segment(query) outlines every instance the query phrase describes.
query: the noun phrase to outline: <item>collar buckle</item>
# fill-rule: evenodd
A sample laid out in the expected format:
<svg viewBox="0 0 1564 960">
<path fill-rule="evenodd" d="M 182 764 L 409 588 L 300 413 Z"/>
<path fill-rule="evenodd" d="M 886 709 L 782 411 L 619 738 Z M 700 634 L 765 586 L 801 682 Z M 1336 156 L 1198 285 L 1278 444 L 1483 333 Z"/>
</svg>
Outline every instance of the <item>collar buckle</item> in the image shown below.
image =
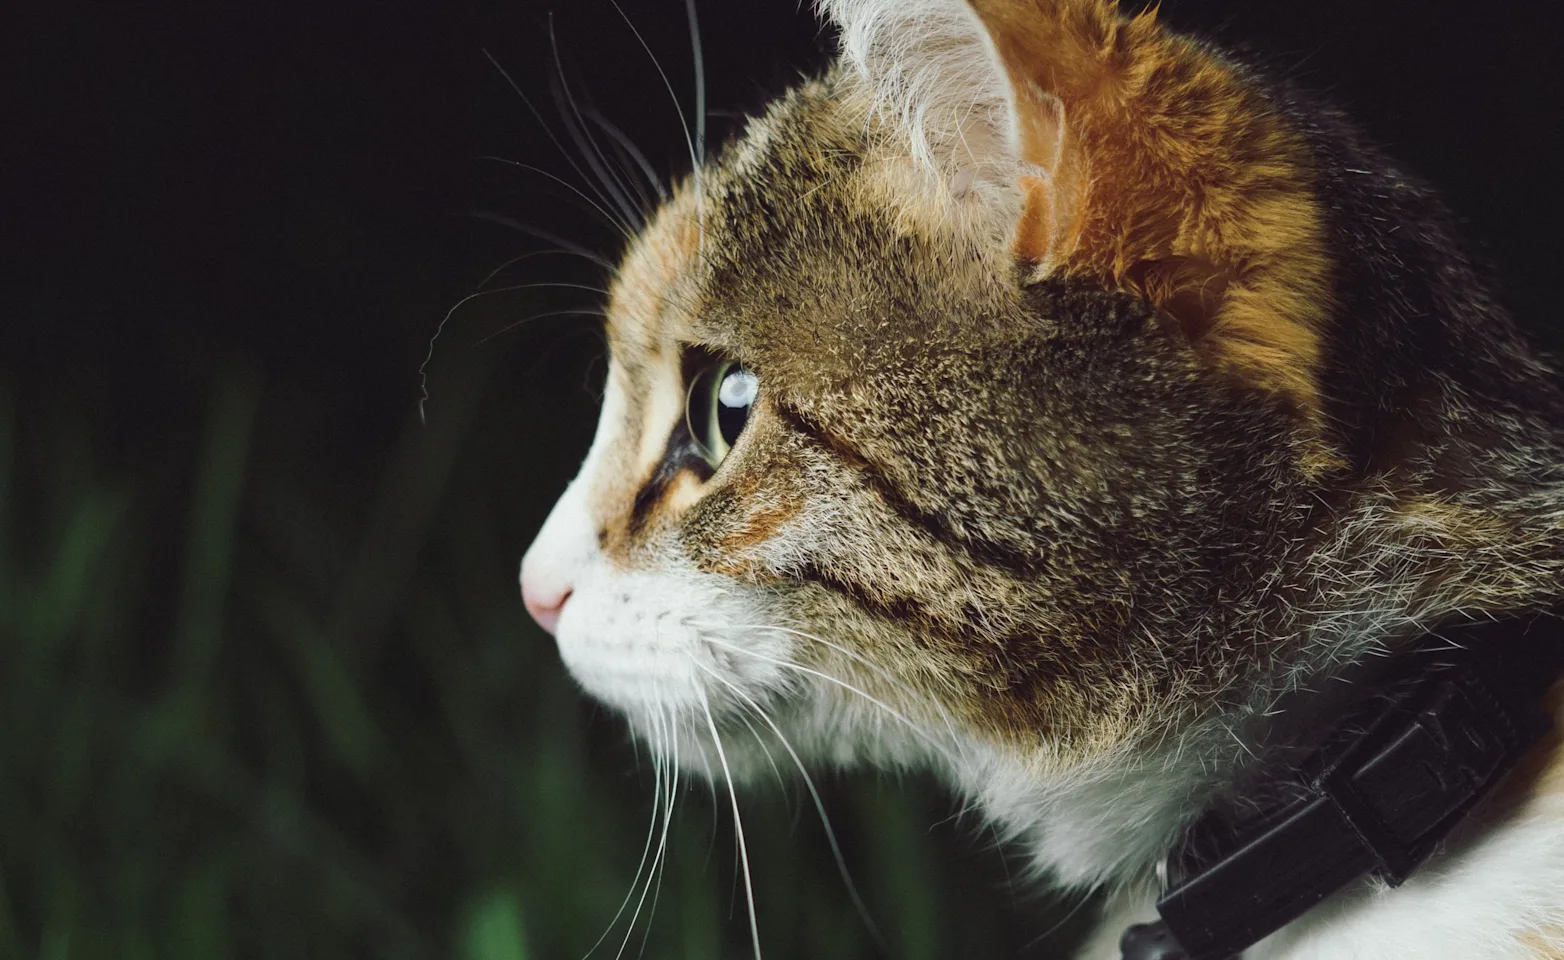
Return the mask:
<svg viewBox="0 0 1564 960">
<path fill-rule="evenodd" d="M 1375 872 L 1394 887 L 1403 883 L 1455 824 L 1490 790 L 1519 757 L 1547 728 L 1547 717 L 1533 704 L 1518 704 L 1502 695 L 1473 663 L 1434 672 L 1381 714 L 1380 719 L 1312 782 L 1313 791 L 1328 799 L 1373 860 Z"/>
</svg>

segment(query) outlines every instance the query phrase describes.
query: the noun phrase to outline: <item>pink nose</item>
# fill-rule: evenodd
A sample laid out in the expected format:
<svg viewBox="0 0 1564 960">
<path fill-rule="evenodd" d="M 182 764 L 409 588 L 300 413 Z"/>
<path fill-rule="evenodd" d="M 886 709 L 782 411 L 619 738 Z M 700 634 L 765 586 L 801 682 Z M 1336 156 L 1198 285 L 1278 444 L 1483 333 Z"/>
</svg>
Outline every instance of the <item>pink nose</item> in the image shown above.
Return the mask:
<svg viewBox="0 0 1564 960">
<path fill-rule="evenodd" d="M 524 605 L 536 622 L 550 635 L 554 635 L 562 612 L 573 591 L 573 585 L 564 579 L 553 576 L 529 556 L 523 566 L 521 582 Z"/>
</svg>

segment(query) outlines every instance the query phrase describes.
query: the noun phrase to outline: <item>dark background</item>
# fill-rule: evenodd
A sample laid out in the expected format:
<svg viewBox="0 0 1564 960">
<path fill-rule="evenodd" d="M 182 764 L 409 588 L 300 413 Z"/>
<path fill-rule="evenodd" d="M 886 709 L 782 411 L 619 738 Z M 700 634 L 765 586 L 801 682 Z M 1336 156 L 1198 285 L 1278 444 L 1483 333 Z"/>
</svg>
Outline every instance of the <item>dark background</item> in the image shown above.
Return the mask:
<svg viewBox="0 0 1564 960">
<path fill-rule="evenodd" d="M 519 556 L 588 444 L 602 345 L 592 316 L 525 317 L 599 304 L 591 290 L 523 283 L 601 285 L 604 272 L 582 257 L 546 253 L 540 230 L 613 259 L 622 239 L 549 174 L 587 190 L 494 63 L 504 68 L 563 138 L 547 6 L 529 0 L 464 0 L 446 5 L 53 3 L 11 13 L 0 44 L 5 82 L 0 312 L 0 957 L 580 957 L 614 924 L 600 957 L 618 951 L 651 806 L 652 777 L 615 720 L 583 702 L 522 610 L 514 579 Z M 1553 4 L 1169 2 L 1166 19 L 1254 48 L 1336 98 L 1413 170 L 1440 185 L 1525 324 L 1555 350 L 1564 343 L 1556 313 L 1560 64 Z M 827 797 L 850 867 L 887 942 L 878 947 L 847 896 L 804 790 L 763 784 L 743 796 L 764 944 L 770 957 L 1062 956 L 1076 904 L 1025 893 L 991 836 L 929 783 L 868 777 L 828 780 Z M 748 938 L 727 813 L 699 786 L 682 795 L 654 923 L 644 909 L 628 948 L 656 957 L 746 956 Z M 620 125 L 664 175 L 689 169 L 677 113 L 656 70 L 608 0 L 560 0 L 553 22 L 561 66 L 575 96 Z M 822 59 L 819 29 L 793 2 L 700 3 L 713 134 Z M 683 6 L 675 0 L 625 2 L 688 112 L 694 78 Z M 436 347 L 422 424 L 420 367 L 441 320 L 455 304 Z"/>
</svg>

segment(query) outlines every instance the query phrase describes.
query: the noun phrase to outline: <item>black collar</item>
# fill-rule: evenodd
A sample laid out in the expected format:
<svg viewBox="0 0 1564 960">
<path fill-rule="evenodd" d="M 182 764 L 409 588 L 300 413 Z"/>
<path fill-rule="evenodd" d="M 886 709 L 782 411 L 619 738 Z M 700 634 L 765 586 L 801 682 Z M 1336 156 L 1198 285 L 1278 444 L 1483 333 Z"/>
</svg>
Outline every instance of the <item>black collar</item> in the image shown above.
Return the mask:
<svg viewBox="0 0 1564 960">
<path fill-rule="evenodd" d="M 1226 804 L 1198 819 L 1169 863 L 1172 887 L 1156 904 L 1161 922 L 1130 927 L 1120 944 L 1124 960 L 1228 960 L 1369 872 L 1396 886 L 1405 880 L 1477 803 L 1487 795 L 1552 724 L 1540 703 L 1564 667 L 1564 621 L 1550 613 L 1521 618 L 1456 625 L 1429 635 L 1377 690 L 1372 702 L 1336 728 L 1321 748 L 1287 778 L 1282 800 Z M 1271 783 L 1262 793 L 1275 797 L 1277 784 Z"/>
</svg>

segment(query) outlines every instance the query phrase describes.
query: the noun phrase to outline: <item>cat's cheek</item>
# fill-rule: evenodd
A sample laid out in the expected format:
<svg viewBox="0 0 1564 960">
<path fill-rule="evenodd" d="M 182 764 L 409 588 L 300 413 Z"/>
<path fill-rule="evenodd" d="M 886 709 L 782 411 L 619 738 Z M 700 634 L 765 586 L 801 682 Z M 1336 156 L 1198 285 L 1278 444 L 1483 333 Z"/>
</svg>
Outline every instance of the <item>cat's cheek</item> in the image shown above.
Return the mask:
<svg viewBox="0 0 1564 960">
<path fill-rule="evenodd" d="M 730 581 L 693 570 L 672 572 L 622 571 L 600 558 L 580 573 L 571 599 L 558 620 L 556 638 L 564 665 L 589 695 L 623 712 L 654 745 L 670 724 L 703 726 L 708 709 L 718 719 L 740 708 L 747 698 L 762 700 L 784 685 L 793 652 L 787 634 L 772 630 L 741 629 L 756 624 L 760 613 L 745 597 L 745 590 Z"/>
<path fill-rule="evenodd" d="M 667 579 L 655 574 L 616 573 L 596 563 L 579 578 L 574 596 L 559 620 L 556 638 L 564 665 L 590 696 L 633 715 L 689 709 L 699 704 L 699 689 L 691 659 L 695 652 L 690 631 L 677 617 L 672 606 L 646 602 L 649 596 L 660 600 L 678 591 L 675 584 L 650 582 Z"/>
</svg>

